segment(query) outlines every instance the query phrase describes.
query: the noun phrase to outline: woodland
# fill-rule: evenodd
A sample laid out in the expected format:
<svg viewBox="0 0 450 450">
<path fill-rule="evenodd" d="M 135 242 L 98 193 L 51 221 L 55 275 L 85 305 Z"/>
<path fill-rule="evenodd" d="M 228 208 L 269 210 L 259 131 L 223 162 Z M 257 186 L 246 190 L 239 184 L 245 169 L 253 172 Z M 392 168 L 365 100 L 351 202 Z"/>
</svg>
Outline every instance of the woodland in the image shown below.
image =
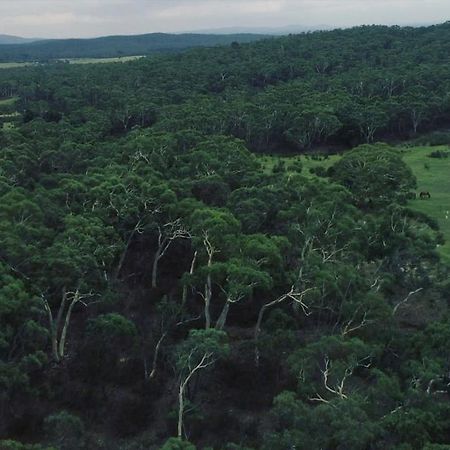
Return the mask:
<svg viewBox="0 0 450 450">
<path fill-rule="evenodd" d="M 105 58 L 144 55 L 156 53 L 171 53 L 196 47 L 211 47 L 219 45 L 231 44 L 233 42 L 246 43 L 258 40 L 268 36 L 249 33 L 219 35 L 221 34 L 202 34 L 188 33 L 180 34 L 150 33 L 141 35 L 107 36 L 97 38 L 77 39 L 42 39 L 29 42 L 22 40 L 16 43 L 2 42 L 2 34 L 0 37 L 0 58 L 0 62 L 34 62 L 43 63 L 62 59 L 79 58 Z M 8 42 L 8 35 L 3 40 Z M 9 36 L 9 40 L 15 40 Z"/>
<path fill-rule="evenodd" d="M 416 194 L 417 180 L 395 144 L 428 135 L 431 144 L 450 145 L 450 23 L 423 28 L 371 26 L 295 35 L 147 57 L 124 63 L 76 65 L 54 63 L 0 70 L 0 450 L 198 450 L 335 450 L 450 450 L 450 294 L 449 267 L 437 250 L 445 242 L 436 220 L 409 207 Z M 334 164 L 308 172 L 300 161 L 263 170 L 262 156 L 302 154 L 322 158 L 331 153 L 343 155 Z"/>
</svg>

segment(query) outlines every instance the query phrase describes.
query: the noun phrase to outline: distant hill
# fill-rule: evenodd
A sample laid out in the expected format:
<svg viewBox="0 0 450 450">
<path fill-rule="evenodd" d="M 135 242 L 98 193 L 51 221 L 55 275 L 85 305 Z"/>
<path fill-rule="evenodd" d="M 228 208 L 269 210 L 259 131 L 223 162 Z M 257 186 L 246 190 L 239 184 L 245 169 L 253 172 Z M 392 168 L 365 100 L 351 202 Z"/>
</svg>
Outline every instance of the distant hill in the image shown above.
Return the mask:
<svg viewBox="0 0 450 450">
<path fill-rule="evenodd" d="M 290 25 L 279 27 L 229 27 L 213 29 L 205 29 L 194 31 L 194 33 L 217 34 L 223 35 L 230 34 L 240 34 L 244 33 L 259 34 L 279 36 L 279 35 L 298 34 L 305 32 L 324 30 L 330 30 L 334 28 L 333 26 L 323 25 L 310 26 L 300 25 Z"/>
<path fill-rule="evenodd" d="M 269 37 L 268 35 L 254 34 L 228 34 L 224 35 L 212 34 L 175 34 L 154 33 L 150 34 L 125 36 L 110 36 L 91 39 L 71 39 L 43 40 L 26 44 L 20 44 L 0 45 L 0 62 L 23 61 L 44 61 L 68 58 L 94 58 L 126 56 L 179 51 L 195 47 L 206 47 L 231 44 L 232 42 L 247 43 Z"/>
<path fill-rule="evenodd" d="M 10 35 L 0 34 L 0 45 L 5 44 L 24 44 L 33 42 L 38 40 L 39 39 L 33 38 L 26 38 L 15 36 Z"/>
</svg>

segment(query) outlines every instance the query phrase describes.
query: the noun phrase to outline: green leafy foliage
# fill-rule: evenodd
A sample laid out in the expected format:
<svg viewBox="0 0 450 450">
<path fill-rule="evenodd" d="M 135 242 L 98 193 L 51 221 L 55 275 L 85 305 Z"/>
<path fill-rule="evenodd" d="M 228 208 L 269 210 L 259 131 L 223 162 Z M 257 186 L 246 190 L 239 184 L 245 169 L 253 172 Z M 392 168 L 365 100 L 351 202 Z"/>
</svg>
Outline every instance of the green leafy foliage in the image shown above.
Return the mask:
<svg viewBox="0 0 450 450">
<path fill-rule="evenodd" d="M 196 450 L 196 447 L 192 444 L 186 441 L 183 441 L 179 439 L 175 438 L 170 438 L 161 448 L 161 450 Z"/>
<path fill-rule="evenodd" d="M 347 153 L 332 169 L 333 178 L 350 190 L 358 204 L 376 207 L 383 206 L 391 202 L 394 198 L 400 203 L 405 201 L 409 192 L 416 187 L 416 182 L 411 170 L 402 160 L 400 156 L 386 145 L 379 144 L 375 145 L 363 145 Z"/>
<path fill-rule="evenodd" d="M 416 181 L 400 148 L 373 141 L 407 138 L 449 123 L 448 24 L 425 28 L 368 27 L 283 37 L 250 44 L 196 50 L 109 66 L 57 64 L 0 71 L 0 95 L 17 113 L 15 129 L 0 130 L 0 437 L 4 448 L 46 448 L 108 450 L 164 448 L 286 449 L 442 449 L 450 443 L 448 267 L 436 251 L 444 241 L 437 222 L 409 204 Z M 254 153 L 312 152 L 318 149 L 322 155 L 287 159 L 277 156 L 257 157 Z M 428 158 L 430 178 L 445 158 Z M 435 196 L 447 200 L 444 183 Z"/>
</svg>

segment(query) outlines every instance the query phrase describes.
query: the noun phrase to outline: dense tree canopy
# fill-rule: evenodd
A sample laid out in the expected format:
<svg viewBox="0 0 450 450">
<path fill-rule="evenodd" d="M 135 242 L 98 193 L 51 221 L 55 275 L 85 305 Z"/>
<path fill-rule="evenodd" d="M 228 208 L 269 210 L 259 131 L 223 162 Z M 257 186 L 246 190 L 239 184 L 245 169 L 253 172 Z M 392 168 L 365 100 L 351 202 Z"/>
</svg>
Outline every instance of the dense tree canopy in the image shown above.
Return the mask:
<svg viewBox="0 0 450 450">
<path fill-rule="evenodd" d="M 397 139 L 445 124 L 450 117 L 448 51 L 449 24 L 429 28 L 367 27 L 286 37 L 255 43 L 156 57 L 119 65 L 82 67 L 50 65 L 0 71 L 0 89 L 20 113 L 0 133 L 0 440 L 5 449 L 281 449 L 438 449 L 450 445 L 448 269 L 435 250 L 442 239 L 433 220 L 407 207 L 416 180 L 394 145 L 373 143 L 374 139 Z M 301 164 L 264 170 L 256 153 L 269 150 L 310 152 L 321 147 L 350 150 L 320 177 L 303 172 Z"/>
</svg>

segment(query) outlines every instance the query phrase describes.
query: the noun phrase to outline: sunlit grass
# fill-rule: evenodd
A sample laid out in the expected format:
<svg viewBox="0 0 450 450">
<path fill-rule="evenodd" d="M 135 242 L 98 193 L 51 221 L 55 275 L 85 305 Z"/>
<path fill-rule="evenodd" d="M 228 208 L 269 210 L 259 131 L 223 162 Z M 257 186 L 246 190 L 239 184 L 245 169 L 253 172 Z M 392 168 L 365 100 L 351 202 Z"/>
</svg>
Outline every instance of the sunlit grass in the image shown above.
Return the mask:
<svg viewBox="0 0 450 450">
<path fill-rule="evenodd" d="M 428 191 L 431 195 L 431 199 L 421 200 L 419 198 L 410 202 L 410 206 L 414 209 L 424 213 L 435 219 L 438 223 L 446 241 L 444 245 L 440 247 L 440 252 L 446 261 L 450 262 L 450 158 L 430 158 L 428 155 L 432 152 L 439 150 L 450 151 L 449 146 L 443 146 L 439 147 L 416 147 L 405 149 L 403 159 L 410 166 L 417 178 L 418 186 L 417 192 Z"/>
</svg>

